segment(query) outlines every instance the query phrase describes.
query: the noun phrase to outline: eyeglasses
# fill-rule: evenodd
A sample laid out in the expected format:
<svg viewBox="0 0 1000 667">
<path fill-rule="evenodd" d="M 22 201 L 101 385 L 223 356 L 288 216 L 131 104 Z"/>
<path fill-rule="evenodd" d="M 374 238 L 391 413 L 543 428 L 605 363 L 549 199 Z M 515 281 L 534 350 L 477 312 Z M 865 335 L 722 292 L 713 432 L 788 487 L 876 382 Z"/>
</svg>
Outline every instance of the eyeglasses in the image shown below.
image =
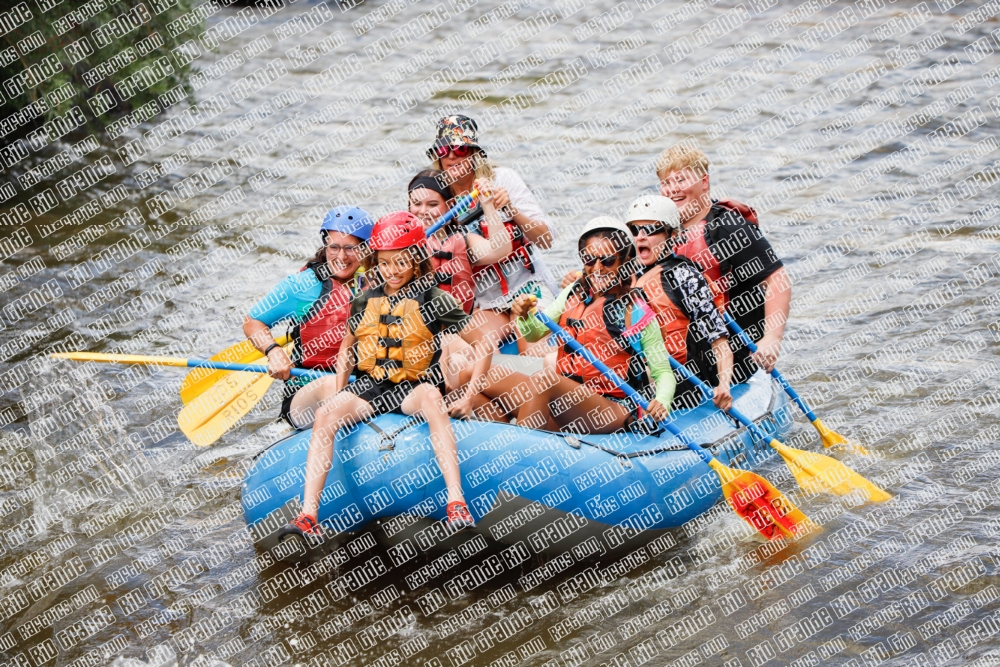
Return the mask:
<svg viewBox="0 0 1000 667">
<path fill-rule="evenodd" d="M 349 256 L 355 256 L 359 247 L 358 245 L 343 245 L 333 244 L 326 246 L 328 254 L 339 255 L 342 251 Z"/>
<path fill-rule="evenodd" d="M 449 152 L 458 158 L 464 158 L 468 156 L 472 153 L 473 148 L 471 145 L 461 145 L 454 146 L 444 145 L 438 145 L 433 148 L 434 153 L 439 159 L 447 156 Z"/>
<path fill-rule="evenodd" d="M 641 235 L 648 237 L 657 234 L 667 234 L 668 230 L 662 225 L 629 225 L 629 228 L 633 236 L 637 237 Z"/>
<path fill-rule="evenodd" d="M 621 260 L 620 256 L 617 254 L 607 256 L 589 256 L 581 255 L 581 260 L 587 268 L 592 268 L 599 262 L 606 268 L 611 267 Z"/>
</svg>

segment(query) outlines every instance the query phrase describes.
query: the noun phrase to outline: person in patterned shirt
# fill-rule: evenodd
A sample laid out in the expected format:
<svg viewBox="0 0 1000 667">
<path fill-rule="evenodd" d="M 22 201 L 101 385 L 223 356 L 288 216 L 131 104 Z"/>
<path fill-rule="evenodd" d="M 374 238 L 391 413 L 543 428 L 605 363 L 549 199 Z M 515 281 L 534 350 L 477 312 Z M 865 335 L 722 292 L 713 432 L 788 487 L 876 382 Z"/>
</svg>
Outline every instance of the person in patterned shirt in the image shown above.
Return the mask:
<svg viewBox="0 0 1000 667">
<path fill-rule="evenodd" d="M 668 241 L 671 231 L 681 229 L 678 209 L 670 199 L 659 195 L 647 195 L 634 200 L 628 208 L 626 221 L 635 239 L 642 268 L 636 278 L 636 286 L 643 291 L 656 313 L 668 352 L 694 374 L 710 385 L 714 385 L 713 401 L 719 408 L 728 409 L 733 405 L 730 390 L 733 370 L 733 356 L 728 343 L 728 332 L 721 314 L 723 303 L 721 291 L 711 285 L 696 263 L 672 252 Z M 677 408 L 700 404 L 703 399 L 701 392 L 688 380 L 678 384 L 673 405 Z"/>
</svg>

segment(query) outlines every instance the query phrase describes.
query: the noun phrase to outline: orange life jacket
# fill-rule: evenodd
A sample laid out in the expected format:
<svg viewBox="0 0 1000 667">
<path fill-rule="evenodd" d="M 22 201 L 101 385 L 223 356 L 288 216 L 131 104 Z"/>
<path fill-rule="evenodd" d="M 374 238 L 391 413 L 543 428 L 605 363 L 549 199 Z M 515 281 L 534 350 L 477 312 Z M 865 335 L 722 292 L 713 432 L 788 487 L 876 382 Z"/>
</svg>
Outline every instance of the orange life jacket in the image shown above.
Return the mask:
<svg viewBox="0 0 1000 667">
<path fill-rule="evenodd" d="M 430 290 L 426 290 L 410 298 L 385 295 L 383 288 L 366 291 L 367 304 L 354 330 L 357 341 L 358 370 L 368 374 L 378 381 L 388 380 L 397 383 L 407 380 L 416 381 L 427 379 L 429 372 L 438 361 L 440 355 L 436 334 L 440 332 L 440 325 L 431 318 L 425 319 L 422 311 L 429 303 Z"/>
<path fill-rule="evenodd" d="M 703 350 L 710 346 L 704 341 L 696 341 L 693 336 L 689 318 L 684 308 L 680 293 L 674 278 L 672 269 L 677 266 L 688 265 L 700 273 L 700 267 L 690 259 L 671 253 L 638 278 L 636 285 L 644 294 L 656 313 L 666 348 L 669 354 L 682 364 L 695 355 L 696 348 Z M 705 277 L 713 294 L 713 301 L 722 314 L 725 305 L 723 293 L 715 282 Z"/>
<path fill-rule="evenodd" d="M 428 237 L 427 244 L 437 281 L 441 289 L 449 293 L 459 301 L 467 314 L 471 314 L 475 303 L 475 284 L 473 278 L 473 267 L 469 257 L 465 235 L 457 232 L 449 235 L 443 243 L 434 236 Z"/>
<path fill-rule="evenodd" d="M 564 330 L 639 392 L 649 386 L 647 367 L 641 354 L 626 340 L 617 315 L 624 312 L 623 321 L 630 316 L 632 309 L 632 292 L 611 301 L 603 296 L 588 301 L 575 291 L 568 299 L 559 323 Z M 599 394 L 614 398 L 624 398 L 625 394 L 592 365 L 574 352 L 566 344 L 559 348 L 557 359 L 557 371 L 562 375 L 586 384 Z"/>
<path fill-rule="evenodd" d="M 325 279 L 316 267 L 309 266 L 304 270 L 313 270 L 322 285 L 321 295 L 310 307 L 302 321 L 292 329 L 291 335 L 295 343 L 292 360 L 297 367 L 319 369 L 332 371 L 343 340 L 347 331 L 347 321 L 350 315 L 353 296 L 349 288 L 329 277 Z"/>
</svg>

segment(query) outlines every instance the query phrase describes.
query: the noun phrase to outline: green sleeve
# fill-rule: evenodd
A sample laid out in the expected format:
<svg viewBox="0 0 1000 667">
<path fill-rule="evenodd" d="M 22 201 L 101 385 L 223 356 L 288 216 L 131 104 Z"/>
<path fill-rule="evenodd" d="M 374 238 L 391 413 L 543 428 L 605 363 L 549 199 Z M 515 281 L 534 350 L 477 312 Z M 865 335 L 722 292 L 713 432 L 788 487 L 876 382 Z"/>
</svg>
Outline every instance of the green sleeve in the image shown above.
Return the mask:
<svg viewBox="0 0 1000 667">
<path fill-rule="evenodd" d="M 655 383 L 656 389 L 655 399 L 669 409 L 673 398 L 676 386 L 676 381 L 669 362 L 669 356 L 657 321 L 653 320 L 641 331 L 640 340 L 650 373 Z"/>
<path fill-rule="evenodd" d="M 428 315 L 438 322 L 440 330 L 457 333 L 463 330 L 472 319 L 463 309 L 461 304 L 449 293 L 435 286 L 430 292 L 430 300 L 433 304 L 433 308 Z"/>
<path fill-rule="evenodd" d="M 534 342 L 543 338 L 546 334 L 550 333 L 549 329 L 536 317 L 530 316 L 526 318 L 517 318 L 516 324 L 522 336 L 529 342 Z M 574 285 L 570 285 L 559 294 L 553 303 L 548 306 L 543 312 L 547 316 L 554 321 L 558 321 L 563 313 L 568 298 L 572 292 Z"/>
</svg>

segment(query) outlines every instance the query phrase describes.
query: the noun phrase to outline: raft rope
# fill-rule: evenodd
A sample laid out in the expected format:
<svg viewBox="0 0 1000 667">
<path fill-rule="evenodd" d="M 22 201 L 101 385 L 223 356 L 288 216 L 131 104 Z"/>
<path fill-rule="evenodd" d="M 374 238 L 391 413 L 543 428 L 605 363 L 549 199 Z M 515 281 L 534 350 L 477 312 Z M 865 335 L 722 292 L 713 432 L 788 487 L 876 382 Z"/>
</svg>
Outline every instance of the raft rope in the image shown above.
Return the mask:
<svg viewBox="0 0 1000 667">
<path fill-rule="evenodd" d="M 618 451 L 600 444 L 587 441 L 576 434 L 553 434 L 560 436 L 565 444 L 579 450 L 579 445 L 571 444 L 570 439 L 624 460 L 655 455 L 662 453 L 687 450 L 687 446 L 676 444 L 663 446 L 652 449 L 627 453 Z M 378 451 L 390 451 L 395 449 L 395 437 L 404 431 L 424 421 L 418 417 L 412 417 L 392 431 L 386 432 L 372 421 L 363 422 L 379 435 L 381 443 Z M 735 431 L 706 446 L 709 450 L 723 449 L 725 445 L 741 435 L 748 428 L 740 425 Z M 773 391 L 766 415 L 755 420 L 755 424 L 762 427 L 764 422 L 773 418 L 772 414 L 775 403 L 775 395 Z"/>
</svg>

